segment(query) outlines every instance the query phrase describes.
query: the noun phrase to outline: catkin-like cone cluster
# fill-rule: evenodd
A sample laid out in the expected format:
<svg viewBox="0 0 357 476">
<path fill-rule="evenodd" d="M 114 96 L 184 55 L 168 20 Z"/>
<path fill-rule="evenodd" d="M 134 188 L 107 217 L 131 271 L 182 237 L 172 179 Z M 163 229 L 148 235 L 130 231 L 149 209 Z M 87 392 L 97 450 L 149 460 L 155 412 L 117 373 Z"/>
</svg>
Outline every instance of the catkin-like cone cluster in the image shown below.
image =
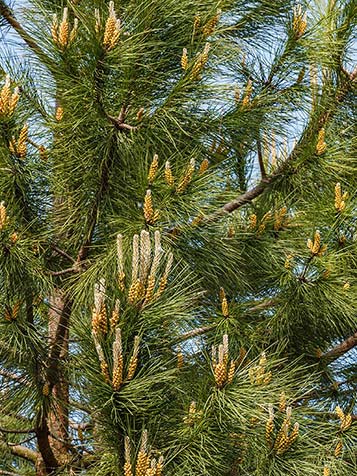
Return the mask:
<svg viewBox="0 0 357 476">
<path fill-rule="evenodd" d="M 208 60 L 209 56 L 208 55 L 210 48 L 210 44 L 208 43 L 207 42 L 203 50 L 197 57 L 194 63 L 189 77 L 191 81 L 192 80 L 199 80 L 201 76 L 201 73 Z"/>
<path fill-rule="evenodd" d="M 232 359 L 229 364 L 229 351 L 228 336 L 226 333 L 223 337 L 223 343 L 219 345 L 218 350 L 218 361 L 217 358 L 217 350 L 215 346 L 212 347 L 212 353 L 211 360 L 214 376 L 215 381 L 217 388 L 222 389 L 226 385 L 232 383 L 235 374 L 236 366 L 234 361 Z"/>
<path fill-rule="evenodd" d="M 6 74 L 5 82 L 0 92 L 0 116 L 7 117 L 11 117 L 15 110 L 20 96 L 18 87 L 15 87 L 12 93 L 11 84 L 10 76 Z"/>
<path fill-rule="evenodd" d="M 321 242 L 321 236 L 319 231 L 317 230 L 314 235 L 314 239 L 313 240 L 309 239 L 307 241 L 307 247 L 308 247 L 310 251 L 312 256 L 322 256 L 325 252 L 327 249 L 327 245 L 322 245 Z"/>
<path fill-rule="evenodd" d="M 6 207 L 3 201 L 1 202 L 0 203 L 0 231 L 5 227 L 8 220 L 7 214 Z"/>
<path fill-rule="evenodd" d="M 154 300 L 158 299 L 164 291 L 167 285 L 168 278 L 173 262 L 173 255 L 170 253 L 167 258 L 166 265 L 163 272 L 160 277 L 159 271 L 162 263 L 163 251 L 161 245 L 161 235 L 159 231 L 154 232 L 154 248 L 152 252 L 150 233 L 143 229 L 140 235 L 134 235 L 132 247 L 132 263 L 131 282 L 128 292 L 128 300 L 130 304 L 145 306 L 149 304 Z"/>
<path fill-rule="evenodd" d="M 191 159 L 189 164 L 176 189 L 177 193 L 183 193 L 186 189 L 192 180 L 195 169 L 195 159 Z"/>
<path fill-rule="evenodd" d="M 295 36 L 296 39 L 300 38 L 305 32 L 306 31 L 307 23 L 307 13 L 302 11 L 302 5 L 298 5 L 293 8 L 293 21 L 292 25 Z"/>
<path fill-rule="evenodd" d="M 242 107 L 244 108 L 248 107 L 251 101 L 251 96 L 253 91 L 253 87 L 251 79 L 249 79 L 245 88 L 245 90 L 242 102 Z"/>
<path fill-rule="evenodd" d="M 275 417 L 273 407 L 271 404 L 269 407 L 269 418 L 267 421 L 265 431 L 265 436 L 267 444 L 270 448 L 272 448 L 277 455 L 281 455 L 285 453 L 294 443 L 297 439 L 299 435 L 299 424 L 295 423 L 292 430 L 290 432 L 291 420 L 291 407 L 286 407 L 286 415 L 282 423 L 280 428 L 274 436 L 275 426 L 274 419 Z"/>
<path fill-rule="evenodd" d="M 323 155 L 327 148 L 327 145 L 325 141 L 325 129 L 323 128 L 321 128 L 318 134 L 318 138 L 316 146 L 316 154 L 319 155 Z"/>
<path fill-rule="evenodd" d="M 221 10 L 217 10 L 217 13 L 211 18 L 210 18 L 204 26 L 202 30 L 203 35 L 207 37 L 211 35 L 214 32 L 217 25 L 219 21 L 221 13 Z"/>
<path fill-rule="evenodd" d="M 229 317 L 229 310 L 228 303 L 224 289 L 224 288 L 221 287 L 220 290 L 221 307 L 222 315 L 225 317 Z"/>
<path fill-rule="evenodd" d="M 134 464 L 132 464 L 131 459 L 131 447 L 129 438 L 125 436 L 125 455 L 124 472 L 124 476 L 134 476 L 133 469 L 131 468 L 135 467 L 135 476 L 163 476 L 164 459 L 161 455 L 158 461 L 154 458 L 151 458 L 148 450 L 147 437 L 147 432 L 148 431 L 144 430 L 142 436 L 141 445 Z"/>
<path fill-rule="evenodd" d="M 66 6 L 63 11 L 62 21 L 59 24 L 58 18 L 56 14 L 54 14 L 51 26 L 51 33 L 53 41 L 57 47 L 63 51 L 72 44 L 75 39 L 77 35 L 78 27 L 78 20 L 76 17 L 74 20 L 72 29 L 69 23 L 68 16 L 68 9 Z"/>
<path fill-rule="evenodd" d="M 346 205 L 346 200 L 348 197 L 348 192 L 346 192 L 342 193 L 341 183 L 337 183 L 335 186 L 335 207 L 336 211 L 340 213 L 345 209 Z"/>
<path fill-rule="evenodd" d="M 158 210 L 154 210 L 152 197 L 152 193 L 150 189 L 148 189 L 145 196 L 144 201 L 143 211 L 146 223 L 149 225 L 154 225 L 157 221 L 159 218 L 160 214 Z"/>
<path fill-rule="evenodd" d="M 116 14 L 114 8 L 114 2 L 110 0 L 109 5 L 109 14 L 108 18 L 106 22 L 103 40 L 103 44 L 104 48 L 108 51 L 114 48 L 118 43 L 121 31 L 121 24 L 120 19 L 117 19 Z"/>
<path fill-rule="evenodd" d="M 150 165 L 148 176 L 148 180 L 149 184 L 153 183 L 157 173 L 159 164 L 158 156 L 159 155 L 155 154 L 152 161 Z"/>
<path fill-rule="evenodd" d="M 336 415 L 339 417 L 340 421 L 340 430 L 341 432 L 345 431 L 350 428 L 350 427 L 352 423 L 352 415 L 349 413 L 345 414 L 342 409 L 338 406 L 337 406 L 335 410 Z"/>
<path fill-rule="evenodd" d="M 286 216 L 288 211 L 286 206 L 285 206 L 280 209 L 276 211 L 275 210 L 274 219 L 274 230 L 277 231 L 281 230 L 285 225 L 286 227 L 287 221 Z"/>
<path fill-rule="evenodd" d="M 28 130 L 28 126 L 26 123 L 22 128 L 20 132 L 19 136 L 17 140 L 13 137 L 9 144 L 9 149 L 11 153 L 15 155 L 19 158 L 25 158 L 27 153 Z"/>
<path fill-rule="evenodd" d="M 107 322 L 107 314 L 105 302 L 105 280 L 101 279 L 94 287 L 94 305 L 92 313 L 92 332 L 96 335 L 105 335 L 108 329 Z"/>
<path fill-rule="evenodd" d="M 263 352 L 259 360 L 258 365 L 254 366 L 249 369 L 249 374 L 250 382 L 253 384 L 258 385 L 262 385 L 267 384 L 271 381 L 272 377 L 272 373 L 271 371 L 267 371 L 267 361 L 265 352 Z"/>
</svg>

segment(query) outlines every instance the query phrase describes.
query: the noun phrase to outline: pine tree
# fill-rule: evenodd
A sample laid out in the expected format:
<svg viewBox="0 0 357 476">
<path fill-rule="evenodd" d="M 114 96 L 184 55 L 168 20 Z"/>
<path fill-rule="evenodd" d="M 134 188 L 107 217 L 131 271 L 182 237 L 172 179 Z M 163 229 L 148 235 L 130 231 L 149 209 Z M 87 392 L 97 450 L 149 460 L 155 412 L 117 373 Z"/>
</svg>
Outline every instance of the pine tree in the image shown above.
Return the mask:
<svg viewBox="0 0 357 476">
<path fill-rule="evenodd" d="M 0 475 L 199 476 L 349 476 L 357 474 L 356 353 L 357 272 L 355 94 L 357 71 L 353 64 L 356 7 L 353 0 L 308 1 L 301 6 L 287 0 L 245 2 L 241 0 L 117 0 L 32 0 L 17 9 L 0 0 L 0 21 L 5 40 L 0 59 Z M 15 60 L 8 46 L 16 34 L 22 52 Z"/>
</svg>

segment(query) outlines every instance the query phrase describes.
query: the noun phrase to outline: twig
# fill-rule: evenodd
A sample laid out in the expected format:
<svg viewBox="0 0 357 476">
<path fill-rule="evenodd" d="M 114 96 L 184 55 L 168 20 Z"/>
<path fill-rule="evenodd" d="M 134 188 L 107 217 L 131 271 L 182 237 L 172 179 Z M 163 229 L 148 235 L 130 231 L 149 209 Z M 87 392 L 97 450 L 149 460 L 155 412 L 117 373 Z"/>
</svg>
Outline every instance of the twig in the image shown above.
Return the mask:
<svg viewBox="0 0 357 476">
<path fill-rule="evenodd" d="M 250 312 L 258 311 L 270 308 L 276 305 L 277 304 L 277 300 L 275 299 L 267 299 L 256 305 L 248 309 L 249 313 Z"/>
<path fill-rule="evenodd" d="M 75 259 L 63 250 L 54 245 L 52 245 L 52 249 L 56 252 L 62 256 L 66 258 L 73 263 L 77 262 L 75 260 Z"/>
<path fill-rule="evenodd" d="M 10 446 L 6 443 L 2 441 L 0 441 L 0 448 L 2 447 L 5 449 L 9 450 L 13 455 L 24 459 L 33 463 L 36 463 L 38 456 L 38 452 L 37 452 L 26 447 L 21 445 L 14 445 Z"/>
<path fill-rule="evenodd" d="M 59 276 L 72 273 L 76 273 L 80 272 L 80 268 L 77 266 L 75 266 L 73 267 L 58 271 L 54 271 L 48 270 L 47 269 L 46 274 L 53 276 Z"/>
<path fill-rule="evenodd" d="M 22 476 L 18 473 L 10 472 L 8 471 L 0 470 L 0 475 L 7 476 Z"/>
</svg>

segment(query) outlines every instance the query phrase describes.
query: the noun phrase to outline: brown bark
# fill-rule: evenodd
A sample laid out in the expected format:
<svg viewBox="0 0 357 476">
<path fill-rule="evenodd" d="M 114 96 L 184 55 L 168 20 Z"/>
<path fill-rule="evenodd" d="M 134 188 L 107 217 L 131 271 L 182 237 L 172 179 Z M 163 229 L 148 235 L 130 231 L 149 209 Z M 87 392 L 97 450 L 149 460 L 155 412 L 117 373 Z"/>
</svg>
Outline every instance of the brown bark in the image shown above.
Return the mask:
<svg viewBox="0 0 357 476">
<path fill-rule="evenodd" d="M 322 355 L 322 358 L 331 359 L 335 359 L 343 355 L 350 350 L 356 346 L 357 346 L 357 330 L 353 335 L 349 337 L 339 344 L 327 352 Z"/>
<path fill-rule="evenodd" d="M 60 289 L 56 289 L 50 298 L 49 325 L 48 325 L 50 344 L 50 351 L 48 373 L 48 379 L 52 389 L 53 403 L 47 418 L 49 433 L 55 437 L 49 436 L 49 443 L 59 464 L 64 464 L 69 450 L 68 434 L 68 428 L 69 420 L 68 416 L 69 390 L 68 381 L 64 373 L 64 369 L 62 365 L 63 360 L 67 358 L 68 352 L 68 347 L 69 327 L 68 329 L 70 307 L 68 301 Z"/>
</svg>

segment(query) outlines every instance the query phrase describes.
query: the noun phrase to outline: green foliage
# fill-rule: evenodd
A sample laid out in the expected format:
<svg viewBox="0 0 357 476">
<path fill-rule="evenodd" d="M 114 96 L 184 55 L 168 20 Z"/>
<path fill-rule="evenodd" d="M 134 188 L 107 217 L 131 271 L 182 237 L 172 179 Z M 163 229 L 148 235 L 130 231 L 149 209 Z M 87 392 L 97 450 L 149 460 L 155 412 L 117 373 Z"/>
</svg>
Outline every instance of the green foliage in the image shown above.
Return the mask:
<svg viewBox="0 0 357 476">
<path fill-rule="evenodd" d="M 352 66 L 356 11 L 353 1 L 304 2 L 300 10 L 292 1 L 189 0 L 61 1 L 32 0 L 13 11 L 0 0 L 0 27 L 12 26 L 23 41 L 18 59 L 4 47 L 0 55 L 0 474 L 19 475 L 194 476 L 284 476 L 341 476 L 357 474 L 356 377 L 356 205 L 355 73 Z M 133 469 L 149 455 L 154 469 Z"/>
</svg>

